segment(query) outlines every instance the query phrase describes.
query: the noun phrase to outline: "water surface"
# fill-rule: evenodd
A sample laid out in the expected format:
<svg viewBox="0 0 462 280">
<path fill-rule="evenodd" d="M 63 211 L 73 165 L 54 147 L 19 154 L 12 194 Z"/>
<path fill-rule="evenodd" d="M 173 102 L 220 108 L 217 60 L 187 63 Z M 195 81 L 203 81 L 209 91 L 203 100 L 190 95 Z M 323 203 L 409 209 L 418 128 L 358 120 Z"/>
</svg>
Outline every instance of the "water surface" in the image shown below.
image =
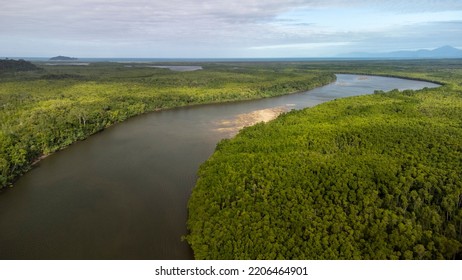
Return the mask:
<svg viewBox="0 0 462 280">
<path fill-rule="evenodd" d="M 18 180 L 14 188 L 0 193 L 0 259 L 188 259 L 193 257 L 190 247 L 180 237 L 186 234 L 187 202 L 196 180 L 196 173 L 200 165 L 213 153 L 216 143 L 221 139 L 229 136 L 229 132 L 218 129 L 224 120 L 232 119 L 239 115 L 274 107 L 282 107 L 298 109 L 315 105 L 336 98 L 371 93 L 375 90 L 414 89 L 438 86 L 427 82 L 380 77 L 348 75 L 337 75 L 337 82 L 308 92 L 254 101 L 188 107 L 145 114 L 128 120 L 69 147 L 43 160 L 33 169 Z"/>
</svg>

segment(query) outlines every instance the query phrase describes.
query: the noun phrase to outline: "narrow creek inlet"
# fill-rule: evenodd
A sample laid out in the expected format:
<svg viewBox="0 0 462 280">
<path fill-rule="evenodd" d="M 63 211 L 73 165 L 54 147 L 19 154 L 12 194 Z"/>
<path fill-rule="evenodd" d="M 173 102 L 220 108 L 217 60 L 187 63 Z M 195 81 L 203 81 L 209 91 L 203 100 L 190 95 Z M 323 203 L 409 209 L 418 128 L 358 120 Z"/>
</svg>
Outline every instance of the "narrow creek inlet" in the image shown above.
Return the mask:
<svg viewBox="0 0 462 280">
<path fill-rule="evenodd" d="M 187 107 L 150 113 L 135 117 L 107 129 L 46 158 L 17 181 L 14 188 L 0 193 L 0 259 L 192 259 L 193 254 L 188 244 L 180 238 L 187 233 L 186 224 L 188 198 L 195 183 L 198 167 L 213 153 L 216 144 L 220 139 L 233 136 L 241 128 L 256 122 L 273 118 L 281 112 L 313 106 L 337 98 L 371 93 L 375 90 L 414 89 L 440 86 L 429 82 L 382 77 L 339 74 L 335 83 L 306 92 L 261 100 Z"/>
</svg>

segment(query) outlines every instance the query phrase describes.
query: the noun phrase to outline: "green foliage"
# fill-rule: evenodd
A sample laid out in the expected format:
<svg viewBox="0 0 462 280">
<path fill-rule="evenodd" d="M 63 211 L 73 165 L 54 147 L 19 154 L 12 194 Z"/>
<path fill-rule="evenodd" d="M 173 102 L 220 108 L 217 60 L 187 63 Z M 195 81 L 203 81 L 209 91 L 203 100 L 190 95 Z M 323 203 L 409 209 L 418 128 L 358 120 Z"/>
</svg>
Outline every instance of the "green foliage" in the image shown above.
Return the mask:
<svg viewBox="0 0 462 280">
<path fill-rule="evenodd" d="M 27 61 L 21 59 L 19 60 L 4 59 L 0 59 L 0 73 L 5 72 L 27 71 L 31 71 L 38 70 L 37 66 Z"/>
<path fill-rule="evenodd" d="M 452 259 L 462 257 L 462 92 L 456 82 L 462 77 L 457 73 L 457 78 L 445 79 L 446 86 L 418 91 L 390 92 L 336 100 L 308 109 L 288 113 L 269 123 L 246 128 L 233 139 L 220 142 L 211 158 L 201 166 L 198 181 L 190 199 L 188 226 L 191 234 L 186 238 L 193 248 L 196 259 Z M 437 71 L 411 76 L 437 77 Z M 460 67 L 453 72 L 460 73 Z"/>
<path fill-rule="evenodd" d="M 383 93 L 335 101 L 310 109 L 286 114 L 267 125 L 262 124 L 246 129 L 234 139 L 220 142 L 214 155 L 201 167 L 200 177 L 189 204 L 190 216 L 188 223 L 192 233 L 187 237 L 197 258 L 278 259 L 430 259 L 461 257 L 462 241 L 461 131 L 462 127 L 462 69 L 460 60 L 394 61 L 274 63 L 253 63 L 201 64 L 205 70 L 190 72 L 175 72 L 132 64 L 96 63 L 88 66 L 44 65 L 24 71 L 18 66 L 0 72 L 0 186 L 6 186 L 30 167 L 33 161 L 127 118 L 146 112 L 187 105 L 269 97 L 309 89 L 329 83 L 336 78 L 330 72 L 376 74 L 436 81 L 446 85 L 438 89 Z"/>
<path fill-rule="evenodd" d="M 220 102 L 268 97 L 314 88 L 331 82 L 335 79 L 334 75 L 306 70 L 284 69 L 280 66 L 265 67 L 265 65 L 241 66 L 237 68 L 233 65 L 204 65 L 205 70 L 190 72 L 175 72 L 165 69 L 149 68 L 142 64 L 95 63 L 88 66 L 64 65 L 49 65 L 45 64 L 39 65 L 44 69 L 30 72 L 10 72 L 0 74 L 0 188 L 8 185 L 19 175 L 27 171 L 35 160 L 82 139 L 111 125 L 145 112 L 187 105 Z"/>
</svg>

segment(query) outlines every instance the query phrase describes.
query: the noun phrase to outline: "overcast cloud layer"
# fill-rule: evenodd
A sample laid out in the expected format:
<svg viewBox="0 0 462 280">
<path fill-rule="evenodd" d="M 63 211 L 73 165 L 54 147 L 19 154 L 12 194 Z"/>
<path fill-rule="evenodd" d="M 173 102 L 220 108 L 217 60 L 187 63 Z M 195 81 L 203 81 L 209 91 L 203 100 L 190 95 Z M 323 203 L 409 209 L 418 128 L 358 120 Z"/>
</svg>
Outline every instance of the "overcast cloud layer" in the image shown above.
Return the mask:
<svg viewBox="0 0 462 280">
<path fill-rule="evenodd" d="M 207 57 L 305 57 L 334 56 L 340 53 L 357 52 L 380 52 L 438 47 L 444 45 L 462 47 L 462 0 L 393 0 L 389 1 L 367 0 L 259 0 L 236 0 L 232 1 L 210 0 L 195 1 L 189 0 L 60 0 L 0 0 L 0 57 L 69 55 L 79 57 L 180 57 L 184 58 Z"/>
</svg>

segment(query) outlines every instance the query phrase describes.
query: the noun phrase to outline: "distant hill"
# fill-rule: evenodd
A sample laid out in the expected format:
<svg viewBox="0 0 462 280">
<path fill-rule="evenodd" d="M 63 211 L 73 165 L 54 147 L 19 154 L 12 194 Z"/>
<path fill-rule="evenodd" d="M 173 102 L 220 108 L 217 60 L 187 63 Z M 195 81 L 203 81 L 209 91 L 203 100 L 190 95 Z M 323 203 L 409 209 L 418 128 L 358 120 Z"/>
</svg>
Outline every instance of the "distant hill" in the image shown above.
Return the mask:
<svg viewBox="0 0 462 280">
<path fill-rule="evenodd" d="M 22 60 L 23 59 L 18 60 L 6 59 L 1 59 L 0 62 L 0 73 L 2 72 L 6 72 L 27 71 L 32 71 L 40 69 L 35 65 L 28 61 Z"/>
<path fill-rule="evenodd" d="M 462 50 L 455 48 L 451 46 L 445 46 L 431 50 L 427 50 L 423 49 L 415 51 L 399 51 L 383 53 L 370 53 L 358 52 L 339 55 L 342 57 L 363 58 L 406 58 L 410 59 L 419 58 L 462 58 Z"/>
<path fill-rule="evenodd" d="M 55 56 L 57 57 L 53 57 L 48 60 L 55 61 L 74 61 L 79 59 L 71 57 L 63 56 Z"/>
</svg>

